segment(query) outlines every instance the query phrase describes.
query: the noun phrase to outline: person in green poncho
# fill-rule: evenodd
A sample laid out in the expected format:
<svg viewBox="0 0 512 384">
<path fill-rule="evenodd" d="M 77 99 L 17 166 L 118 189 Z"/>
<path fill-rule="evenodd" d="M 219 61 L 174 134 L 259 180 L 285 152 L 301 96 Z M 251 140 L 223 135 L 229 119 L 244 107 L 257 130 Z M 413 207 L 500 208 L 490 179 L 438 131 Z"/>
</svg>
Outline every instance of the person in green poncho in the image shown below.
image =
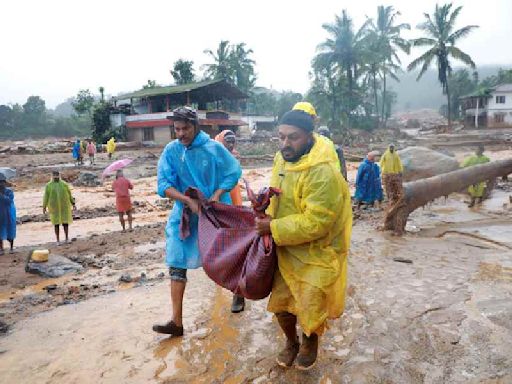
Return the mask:
<svg viewBox="0 0 512 384">
<path fill-rule="evenodd" d="M 468 190 L 471 200 L 468 207 L 473 207 L 477 203 L 481 202 L 486 192 L 487 183 L 485 181 L 469 186 Z M 476 150 L 475 154 L 465 159 L 462 164 L 462 167 L 468 167 L 486 163 L 490 162 L 490 160 L 487 156 L 483 155 L 484 151 L 484 145 L 479 145 Z"/>
<path fill-rule="evenodd" d="M 72 222 L 72 209 L 76 210 L 75 202 L 68 184 L 61 180 L 59 171 L 53 171 L 52 176 L 52 180 L 46 186 L 43 201 L 43 212 L 45 215 L 47 211 L 49 211 L 51 223 L 54 225 L 55 233 L 58 245 L 60 245 L 60 225 L 62 225 L 64 230 L 66 243 L 69 243 L 69 226 Z"/>
</svg>

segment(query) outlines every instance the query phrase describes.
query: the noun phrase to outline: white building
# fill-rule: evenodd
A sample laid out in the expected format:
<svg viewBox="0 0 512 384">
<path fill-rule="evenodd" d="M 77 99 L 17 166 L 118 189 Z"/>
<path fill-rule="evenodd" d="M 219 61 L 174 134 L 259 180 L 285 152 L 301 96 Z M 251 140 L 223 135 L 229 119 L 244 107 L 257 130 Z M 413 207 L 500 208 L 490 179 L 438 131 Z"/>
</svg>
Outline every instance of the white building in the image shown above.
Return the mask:
<svg viewBox="0 0 512 384">
<path fill-rule="evenodd" d="M 465 125 L 469 127 L 484 128 L 512 128 L 512 84 L 502 84 L 490 89 L 476 92 L 461 98 L 461 106 L 464 118 Z"/>
</svg>

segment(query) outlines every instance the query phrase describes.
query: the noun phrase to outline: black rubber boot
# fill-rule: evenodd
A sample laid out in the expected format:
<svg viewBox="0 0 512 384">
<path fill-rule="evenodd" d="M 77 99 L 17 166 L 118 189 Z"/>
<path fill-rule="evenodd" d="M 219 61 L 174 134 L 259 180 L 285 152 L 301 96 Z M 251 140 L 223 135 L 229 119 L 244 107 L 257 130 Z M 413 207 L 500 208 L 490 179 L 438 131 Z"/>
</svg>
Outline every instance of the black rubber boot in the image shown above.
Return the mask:
<svg viewBox="0 0 512 384">
<path fill-rule="evenodd" d="M 233 297 L 231 309 L 232 314 L 233 313 L 239 313 L 245 310 L 245 300 L 243 296 L 240 296 L 235 294 Z"/>
</svg>

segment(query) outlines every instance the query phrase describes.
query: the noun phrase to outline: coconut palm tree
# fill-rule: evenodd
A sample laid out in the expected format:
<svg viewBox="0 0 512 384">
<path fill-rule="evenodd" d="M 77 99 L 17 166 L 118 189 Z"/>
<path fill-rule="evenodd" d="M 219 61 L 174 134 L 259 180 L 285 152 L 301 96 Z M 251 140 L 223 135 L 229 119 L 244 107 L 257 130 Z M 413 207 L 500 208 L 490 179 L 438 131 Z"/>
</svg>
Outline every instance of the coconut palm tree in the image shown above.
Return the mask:
<svg viewBox="0 0 512 384">
<path fill-rule="evenodd" d="M 254 50 L 246 48 L 246 44 L 242 42 L 231 47 L 230 54 L 230 67 L 233 74 L 233 78 L 234 82 L 242 91 L 247 92 L 253 88 L 256 78 L 254 69 L 255 61 L 250 56 Z"/>
<path fill-rule="evenodd" d="M 382 104 L 381 121 L 385 124 L 386 88 L 388 75 L 398 81 L 398 77 L 396 76 L 396 72 L 401 63 L 398 53 L 400 51 L 410 54 L 410 42 L 401 36 L 402 30 L 410 30 L 410 25 L 406 23 L 395 24 L 400 12 L 396 11 L 392 6 L 381 6 L 377 7 L 377 17 L 376 22 L 371 21 L 369 28 L 370 32 L 369 36 L 373 43 L 372 51 L 376 60 L 373 61 L 373 86 L 376 87 L 376 72 L 380 73 L 382 80 Z M 376 91 L 374 88 L 374 96 L 376 100 Z M 377 100 L 375 108 L 378 110 Z"/>
<path fill-rule="evenodd" d="M 354 90 L 360 73 L 363 50 L 364 36 L 371 20 L 367 20 L 360 29 L 355 32 L 352 19 L 348 15 L 346 10 L 343 10 L 341 16 L 336 15 L 334 23 L 326 23 L 322 25 L 323 29 L 327 31 L 330 36 L 322 43 L 318 47 L 319 52 L 313 60 L 313 67 L 325 66 L 323 67 L 333 66 L 331 73 L 335 70 L 343 72 L 347 80 L 348 94 L 346 105 L 348 119 L 350 119 L 351 112 L 355 107 L 355 97 Z"/>
<path fill-rule="evenodd" d="M 231 57 L 230 42 L 226 40 L 222 40 L 217 48 L 216 53 L 209 49 L 203 51 L 213 59 L 213 63 L 203 65 L 202 68 L 205 69 L 205 73 L 206 77 L 213 79 L 225 79 L 231 81 L 233 77 L 231 66 Z"/>
<path fill-rule="evenodd" d="M 474 69 L 476 66 L 471 57 L 466 53 L 455 46 L 456 42 L 465 37 L 474 29 L 479 27 L 476 25 L 469 25 L 459 29 L 455 30 L 455 22 L 462 9 L 462 5 L 452 10 L 452 4 L 450 3 L 442 6 L 436 5 L 435 11 L 432 16 L 426 13 L 424 14 L 426 21 L 418 25 L 417 28 L 425 32 L 426 37 L 410 40 L 414 47 L 430 47 L 427 51 L 413 61 L 406 67 L 410 72 L 420 66 L 422 66 L 416 80 L 419 80 L 427 70 L 431 64 L 433 60 L 437 60 L 438 79 L 442 86 L 443 94 L 447 95 L 448 119 L 448 123 L 451 127 L 451 111 L 450 92 L 447 78 L 451 75 L 452 69 L 450 62 L 450 58 L 460 61 Z"/>
</svg>

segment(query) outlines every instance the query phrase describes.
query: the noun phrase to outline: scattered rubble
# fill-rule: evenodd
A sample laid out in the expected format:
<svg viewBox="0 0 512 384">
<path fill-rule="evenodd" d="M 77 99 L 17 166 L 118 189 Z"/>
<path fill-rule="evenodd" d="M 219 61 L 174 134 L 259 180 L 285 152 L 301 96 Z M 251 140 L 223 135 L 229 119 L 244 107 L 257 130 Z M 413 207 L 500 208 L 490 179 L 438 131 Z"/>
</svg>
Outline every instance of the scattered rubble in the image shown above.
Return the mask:
<svg viewBox="0 0 512 384">
<path fill-rule="evenodd" d="M 40 263 L 36 262 L 28 261 L 25 270 L 27 273 L 31 273 L 40 275 L 44 277 L 54 278 L 62 276 L 69 273 L 74 273 L 81 272 L 84 268 L 80 265 L 63 256 L 55 255 L 50 254 L 47 262 Z"/>
</svg>

